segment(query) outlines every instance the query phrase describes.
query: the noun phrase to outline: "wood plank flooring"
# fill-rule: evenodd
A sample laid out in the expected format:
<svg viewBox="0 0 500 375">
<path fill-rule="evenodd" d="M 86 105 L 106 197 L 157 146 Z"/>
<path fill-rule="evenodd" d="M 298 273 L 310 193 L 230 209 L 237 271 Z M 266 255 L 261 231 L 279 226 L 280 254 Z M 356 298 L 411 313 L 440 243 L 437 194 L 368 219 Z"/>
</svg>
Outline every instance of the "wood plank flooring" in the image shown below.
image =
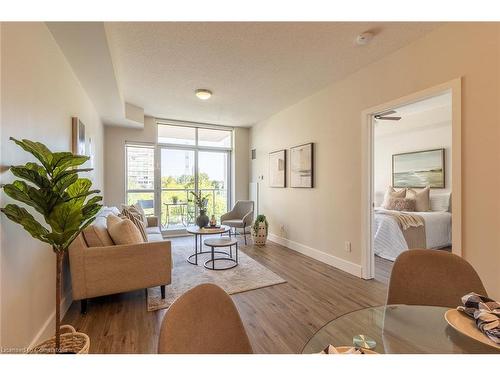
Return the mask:
<svg viewBox="0 0 500 375">
<path fill-rule="evenodd" d="M 380 258 L 376 261 L 377 277 L 373 280 L 363 280 L 269 241 L 267 246 L 260 248 L 251 245 L 240 247 L 244 252 L 285 279 L 287 283 L 237 294 L 232 296 L 240 313 L 255 352 L 260 353 L 300 353 L 302 348 L 313 334 L 326 323 L 342 314 L 368 306 L 382 305 L 385 301 L 387 290 L 387 279 L 393 264 Z M 145 290 L 131 292 L 89 300 L 88 313 L 84 315 L 79 314 L 79 303 L 73 303 L 62 322 L 72 324 L 80 331 L 87 333 L 91 339 L 91 353 L 156 353 L 159 330 L 165 310 L 147 312 Z M 193 241 L 191 237 L 172 238 L 173 246 Z"/>
</svg>

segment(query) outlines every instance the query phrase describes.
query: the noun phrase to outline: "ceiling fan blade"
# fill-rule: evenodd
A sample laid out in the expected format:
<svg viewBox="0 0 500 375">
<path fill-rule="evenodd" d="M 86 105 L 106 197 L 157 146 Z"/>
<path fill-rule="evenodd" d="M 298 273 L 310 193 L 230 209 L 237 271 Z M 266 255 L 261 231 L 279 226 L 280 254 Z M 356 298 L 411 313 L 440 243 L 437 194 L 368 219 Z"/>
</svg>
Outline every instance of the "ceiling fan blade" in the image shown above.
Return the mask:
<svg viewBox="0 0 500 375">
<path fill-rule="evenodd" d="M 402 117 L 392 117 L 376 115 L 375 117 L 374 115 L 375 119 L 380 120 L 384 120 L 397 121 L 401 120 Z"/>
</svg>

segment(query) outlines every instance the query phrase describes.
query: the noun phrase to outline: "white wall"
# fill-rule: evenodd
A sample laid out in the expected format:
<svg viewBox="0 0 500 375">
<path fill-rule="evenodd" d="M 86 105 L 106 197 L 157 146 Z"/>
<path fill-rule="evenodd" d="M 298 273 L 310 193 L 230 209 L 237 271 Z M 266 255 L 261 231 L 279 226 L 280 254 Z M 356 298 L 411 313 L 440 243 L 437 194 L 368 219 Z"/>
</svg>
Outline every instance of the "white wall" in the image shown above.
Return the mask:
<svg viewBox="0 0 500 375">
<path fill-rule="evenodd" d="M 392 155 L 401 153 L 441 148 L 445 148 L 445 189 L 431 189 L 431 194 L 451 192 L 452 170 L 451 165 L 452 145 L 451 100 L 449 108 L 439 108 L 412 115 L 404 116 L 399 122 L 383 121 L 377 122 L 374 131 L 374 181 L 375 201 L 376 205 L 381 205 L 386 188 L 392 185 Z M 445 112 L 444 116 L 441 112 Z"/>
<path fill-rule="evenodd" d="M 93 176 L 96 188 L 103 188 L 103 126 L 92 104 L 44 23 L 3 23 L 1 35 L 2 74 L 1 97 L 1 178 L 4 183 L 11 182 L 14 178 L 7 170 L 9 165 L 23 164 L 33 159 L 9 140 L 9 137 L 26 138 L 42 142 L 55 151 L 71 150 L 71 116 L 78 116 L 86 126 L 86 135 L 92 137 L 95 153 L 95 172 Z M 34 339 L 41 340 L 53 333 L 55 308 L 55 256 L 50 247 L 32 238 L 19 226 L 2 217 L 1 222 L 1 340 L 4 347 L 27 347 Z M 63 309 L 71 304 L 69 276 L 66 263 L 64 275 L 64 295 L 70 297 L 65 301 Z M 11 203 L 11 199 L 2 193 L 2 204 Z"/>
<path fill-rule="evenodd" d="M 498 142 L 500 138 L 500 54 L 500 25 L 496 23 L 450 23 L 437 29 L 411 44 L 364 68 L 344 79 L 255 125 L 251 131 L 250 148 L 257 149 L 257 160 L 250 161 L 252 182 L 257 182 L 257 175 L 265 175 L 260 191 L 261 213 L 268 216 L 272 238 L 310 255 L 353 273 L 359 272 L 361 259 L 361 233 L 364 213 L 361 208 L 362 149 L 361 136 L 361 113 L 365 110 L 462 76 L 462 204 L 463 222 L 462 233 L 463 255 L 477 270 L 491 296 L 500 299 L 500 274 L 497 269 L 500 262 L 500 201 L 497 197 L 500 185 Z M 268 152 L 305 142 L 316 142 L 315 163 L 316 187 L 312 189 L 268 188 Z M 344 248 L 344 241 L 352 242 L 352 252 L 347 252 Z"/>
<path fill-rule="evenodd" d="M 157 140 L 157 129 L 156 120 L 151 117 L 145 117 L 144 129 L 136 129 L 117 127 L 105 127 L 105 164 L 106 174 L 105 178 L 106 196 L 106 204 L 110 206 L 115 206 L 119 207 L 126 201 L 125 186 L 125 152 L 124 148 L 126 142 L 139 142 L 155 144 Z M 232 158 L 232 177 L 233 199 L 248 199 L 248 142 L 249 132 L 247 128 L 236 128 L 234 132 L 234 148 Z"/>
</svg>

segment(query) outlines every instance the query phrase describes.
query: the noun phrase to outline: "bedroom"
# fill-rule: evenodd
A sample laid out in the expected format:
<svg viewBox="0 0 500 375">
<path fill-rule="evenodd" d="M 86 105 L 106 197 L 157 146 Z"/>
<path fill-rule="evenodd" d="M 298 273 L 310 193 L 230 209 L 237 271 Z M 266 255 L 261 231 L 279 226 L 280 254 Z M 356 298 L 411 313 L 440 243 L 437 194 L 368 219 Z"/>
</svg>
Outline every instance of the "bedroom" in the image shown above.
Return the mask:
<svg viewBox="0 0 500 375">
<path fill-rule="evenodd" d="M 432 97 L 376 114 L 373 118 L 373 195 L 374 199 L 373 226 L 373 251 L 375 258 L 375 274 L 378 279 L 386 280 L 393 262 L 400 253 L 412 248 L 420 248 L 451 251 L 452 238 L 451 207 L 452 179 L 452 100 L 450 91 Z"/>
</svg>

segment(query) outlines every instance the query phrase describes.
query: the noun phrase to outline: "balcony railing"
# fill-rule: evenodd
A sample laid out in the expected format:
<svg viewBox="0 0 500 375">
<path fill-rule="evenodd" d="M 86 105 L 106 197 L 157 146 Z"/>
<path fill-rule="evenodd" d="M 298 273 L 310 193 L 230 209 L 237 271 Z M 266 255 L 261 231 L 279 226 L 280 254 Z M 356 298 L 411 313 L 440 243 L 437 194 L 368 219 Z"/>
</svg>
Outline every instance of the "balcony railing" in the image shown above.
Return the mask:
<svg viewBox="0 0 500 375">
<path fill-rule="evenodd" d="M 190 225 L 194 225 L 198 212 L 192 200 L 193 195 L 189 193 L 195 189 L 161 188 L 161 222 L 164 230 L 182 229 Z M 199 189 L 203 196 L 208 196 L 207 214 L 210 218 L 214 214 L 217 221 L 220 222 L 220 216 L 228 211 L 227 199 L 227 190 L 223 189 L 208 188 L 204 189 Z"/>
</svg>

